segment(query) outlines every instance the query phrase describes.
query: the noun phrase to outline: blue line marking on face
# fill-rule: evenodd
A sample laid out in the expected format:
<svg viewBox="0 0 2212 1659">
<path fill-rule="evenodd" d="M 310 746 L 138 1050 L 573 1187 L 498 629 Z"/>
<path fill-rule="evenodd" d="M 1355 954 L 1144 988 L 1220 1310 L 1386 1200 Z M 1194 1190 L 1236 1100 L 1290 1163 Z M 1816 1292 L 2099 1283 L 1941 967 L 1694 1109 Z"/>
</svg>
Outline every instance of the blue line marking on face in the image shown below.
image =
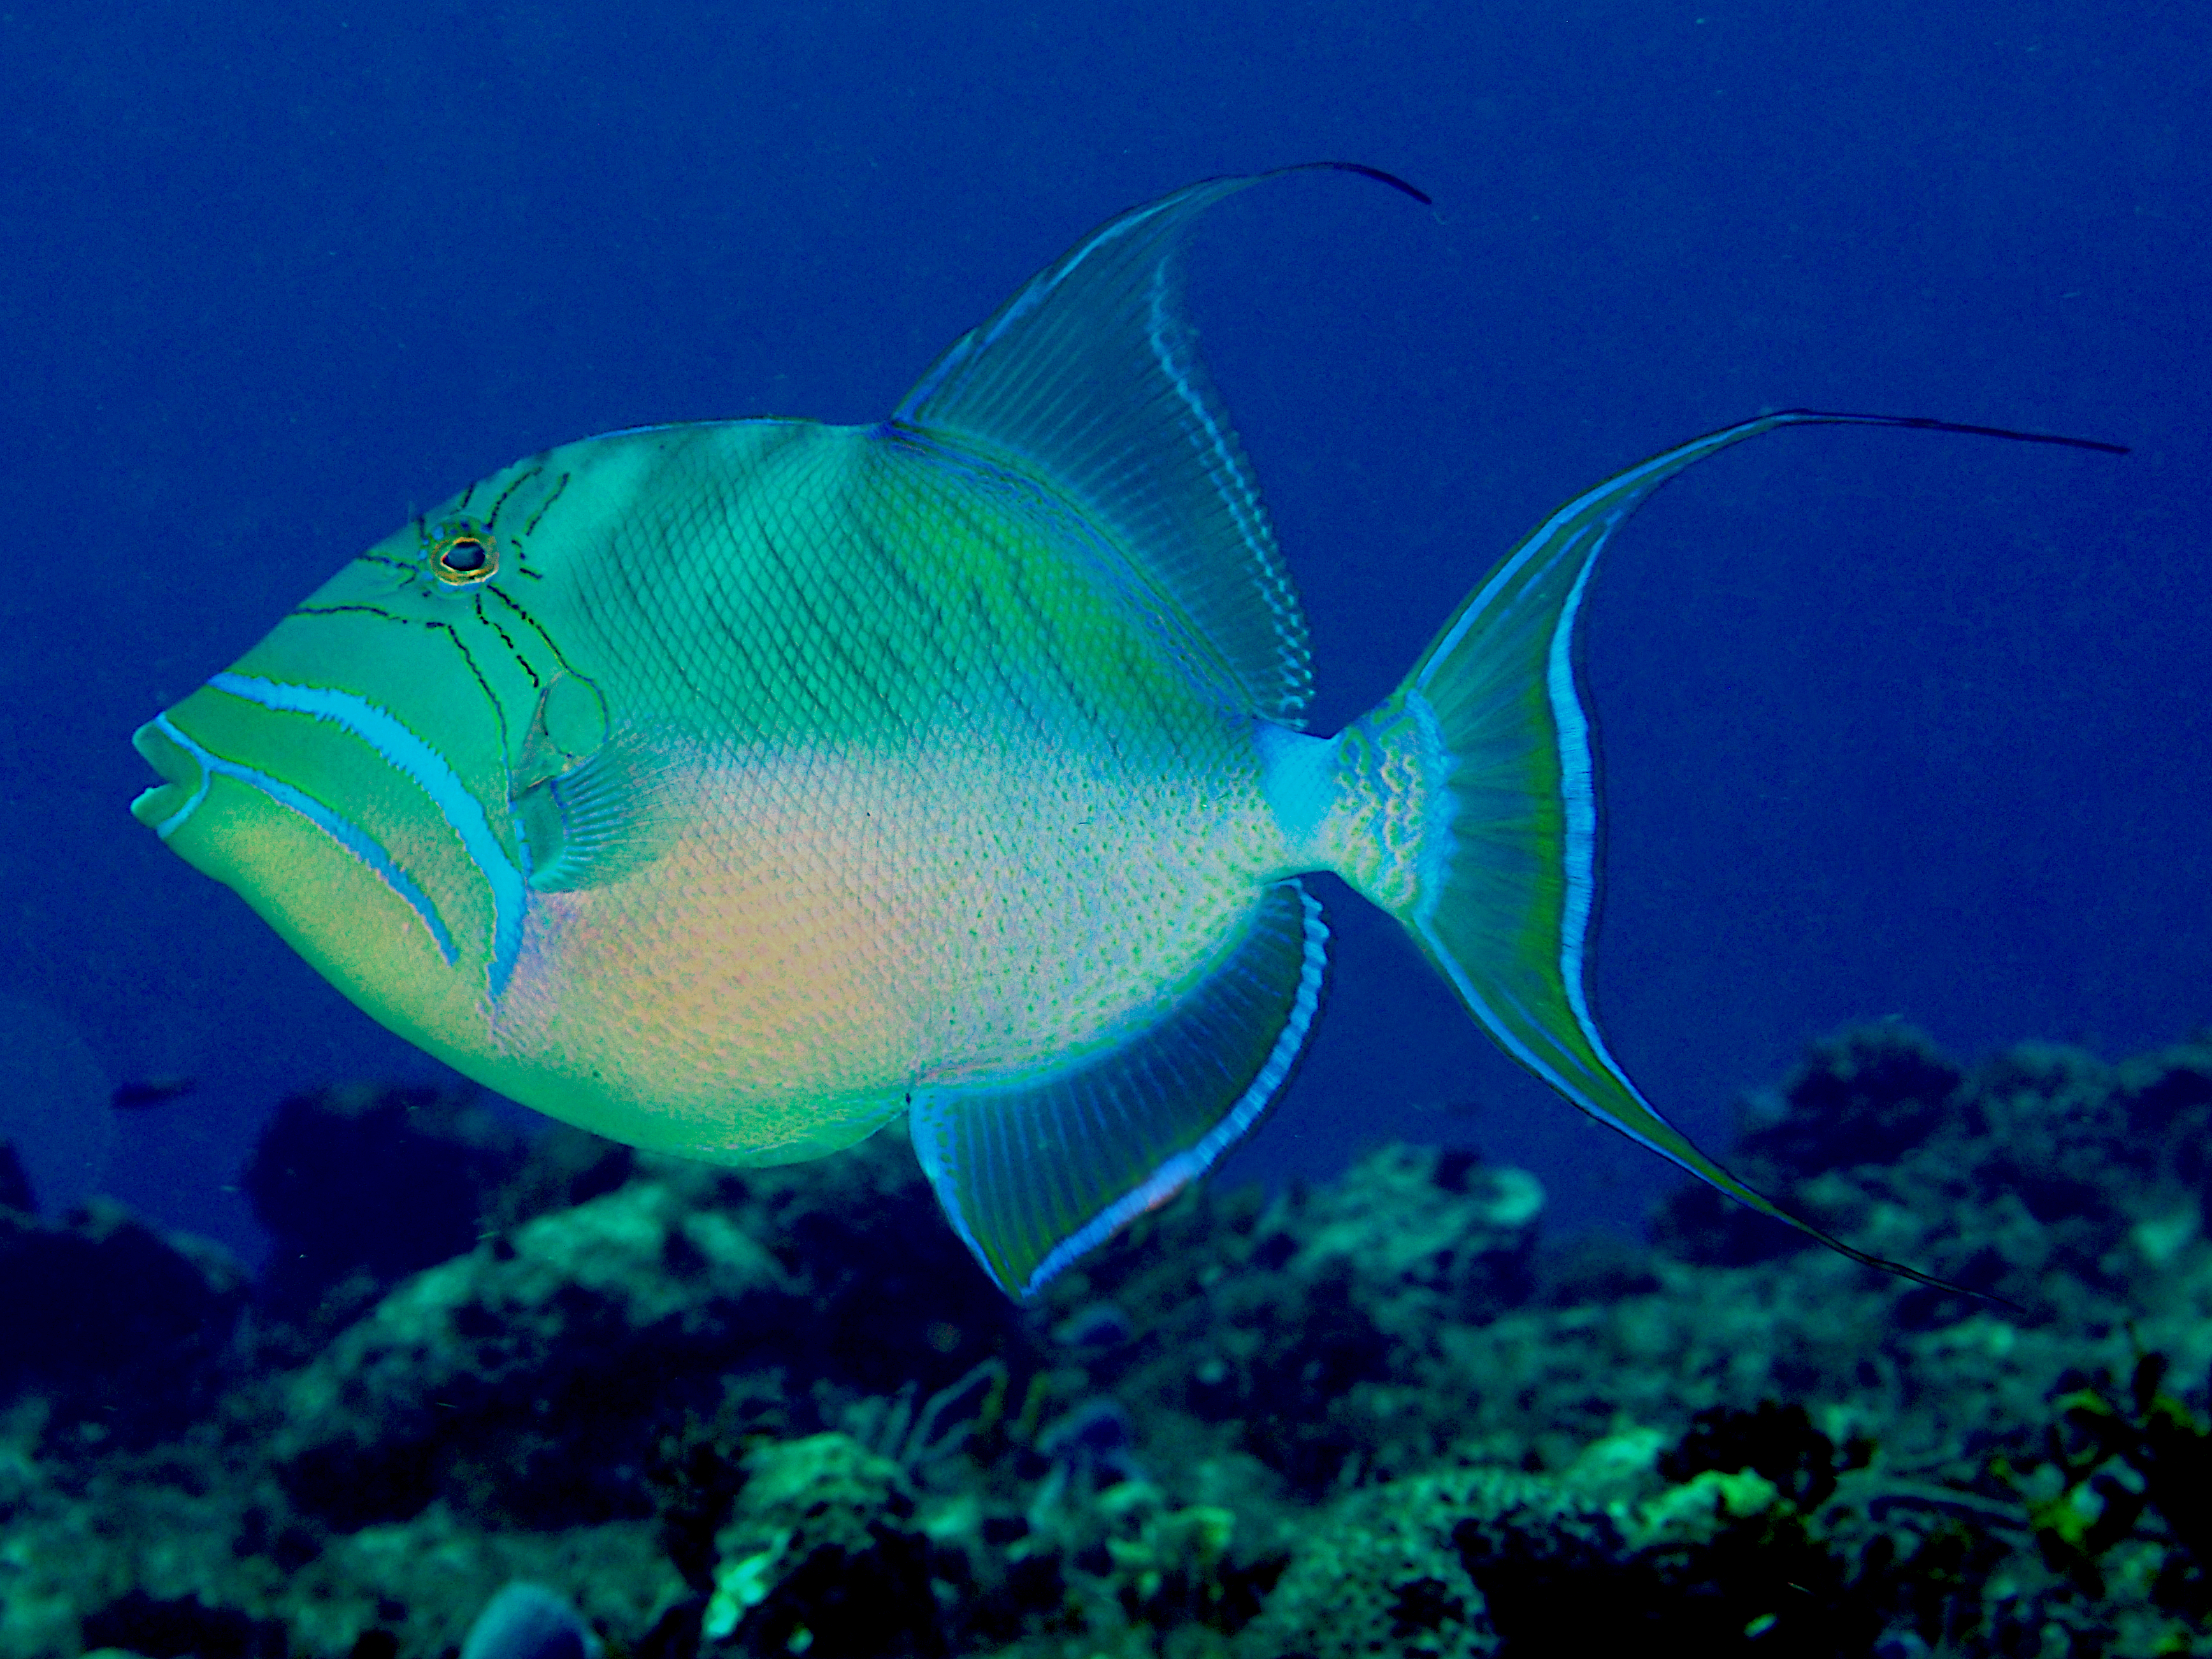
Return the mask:
<svg viewBox="0 0 2212 1659">
<path fill-rule="evenodd" d="M 350 853 L 416 913 L 449 966 L 458 964 L 459 952 L 453 936 L 428 896 L 401 869 L 380 844 L 356 825 L 304 793 L 260 771 L 220 757 L 190 738 L 164 714 L 155 721 L 166 737 L 194 757 L 203 769 L 201 787 L 185 806 L 158 827 L 157 833 L 166 841 L 204 800 L 214 776 L 228 777 L 256 789 L 310 821 Z"/>
<path fill-rule="evenodd" d="M 412 780 L 434 804 L 486 880 L 494 899 L 494 927 L 488 988 L 495 1001 L 504 993 L 520 954 L 530 894 L 522 872 L 507 858 L 481 805 L 445 758 L 389 712 L 354 694 L 327 688 L 286 684 L 226 672 L 210 678 L 209 686 L 275 711 L 303 714 L 336 725 L 369 744 L 390 764 Z"/>
</svg>

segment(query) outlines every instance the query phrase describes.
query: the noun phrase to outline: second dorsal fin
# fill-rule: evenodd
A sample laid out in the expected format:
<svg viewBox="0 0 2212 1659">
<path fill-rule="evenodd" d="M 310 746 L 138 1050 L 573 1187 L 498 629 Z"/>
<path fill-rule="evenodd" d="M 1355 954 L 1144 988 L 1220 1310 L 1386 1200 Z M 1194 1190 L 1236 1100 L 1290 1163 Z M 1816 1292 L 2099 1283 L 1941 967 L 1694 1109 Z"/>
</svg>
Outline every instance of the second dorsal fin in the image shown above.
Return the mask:
<svg viewBox="0 0 2212 1659">
<path fill-rule="evenodd" d="M 1108 222 L 1029 283 L 989 320 L 957 342 L 897 407 L 895 422 L 957 441 L 1042 473 L 1107 524 L 1150 585 L 1180 608 L 1224 660 L 1249 713 L 1297 725 L 1311 691 L 1306 627 L 1242 447 L 1204 370 L 1182 303 L 1179 253 L 1188 226 L 1207 207 L 1258 182 L 1290 172 L 1335 169 L 1376 179 L 1425 202 L 1429 198 L 1390 175 L 1354 164 L 1323 162 L 1270 173 L 1206 180 Z"/>
</svg>

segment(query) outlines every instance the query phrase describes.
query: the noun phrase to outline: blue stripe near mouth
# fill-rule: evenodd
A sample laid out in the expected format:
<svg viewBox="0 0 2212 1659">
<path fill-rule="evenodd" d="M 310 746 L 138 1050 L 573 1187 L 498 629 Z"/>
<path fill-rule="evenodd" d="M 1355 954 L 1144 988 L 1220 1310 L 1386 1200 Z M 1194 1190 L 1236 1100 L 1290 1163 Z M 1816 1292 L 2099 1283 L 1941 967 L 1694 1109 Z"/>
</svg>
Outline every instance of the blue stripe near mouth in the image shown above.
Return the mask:
<svg viewBox="0 0 2212 1659">
<path fill-rule="evenodd" d="M 201 785 L 185 805 L 158 826 L 157 832 L 165 842 L 204 799 L 213 777 L 228 777 L 256 789 L 313 823 L 358 859 L 416 913 L 449 966 L 458 964 L 459 951 L 452 935 L 429 896 L 397 864 L 381 845 L 355 824 L 304 793 L 260 771 L 218 757 L 185 735 L 165 714 L 153 722 L 167 738 L 194 757 L 202 769 Z"/>
<path fill-rule="evenodd" d="M 368 744 L 380 757 L 416 784 L 435 805 L 487 882 L 495 904 L 489 991 L 495 1000 L 504 992 L 520 955 L 529 896 L 522 872 L 507 857 L 482 805 L 444 757 L 388 711 L 355 694 L 328 688 L 287 684 L 227 672 L 210 678 L 209 686 L 276 712 L 295 713 L 329 721 Z M 317 802 L 307 815 L 327 830 L 337 816 Z M 274 782 L 222 763 L 230 774 L 264 787 Z M 442 938 L 449 963 L 455 958 L 441 923 L 433 922 L 433 933 Z M 351 836 L 376 847 L 356 826 L 346 825 Z M 428 921 L 435 915 L 425 896 L 419 906 Z M 398 872 L 388 854 L 375 848 L 385 866 Z M 342 834 L 337 838 L 352 848 L 355 842 Z M 272 797 L 295 804 L 271 789 Z"/>
</svg>

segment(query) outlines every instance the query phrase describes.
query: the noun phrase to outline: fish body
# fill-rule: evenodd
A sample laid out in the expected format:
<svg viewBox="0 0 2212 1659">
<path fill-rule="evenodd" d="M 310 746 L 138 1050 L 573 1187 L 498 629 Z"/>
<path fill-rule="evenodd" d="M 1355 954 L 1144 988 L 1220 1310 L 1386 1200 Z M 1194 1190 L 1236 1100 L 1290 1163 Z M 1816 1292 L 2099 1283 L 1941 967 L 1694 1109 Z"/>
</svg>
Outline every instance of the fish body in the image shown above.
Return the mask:
<svg viewBox="0 0 2212 1659">
<path fill-rule="evenodd" d="M 167 718 L 216 757 L 284 750 L 283 775 L 319 801 L 352 793 L 355 819 L 417 884 L 408 895 L 369 867 L 336 869 L 355 894 L 335 904 L 325 882 L 272 882 L 259 900 L 286 936 L 380 1018 L 504 1091 L 630 1144 L 754 1164 L 817 1156 L 873 1131 L 922 1084 L 1014 1079 L 1104 1043 L 1199 975 L 1247 921 L 1284 860 L 1248 716 L 1190 665 L 1204 646 L 1116 587 L 1077 514 L 1036 483 L 898 431 L 766 421 L 670 428 L 589 441 L 534 458 L 468 490 L 425 526 L 471 525 L 500 549 L 501 577 L 461 592 L 434 574 L 436 536 L 412 527 L 346 568 L 247 656 Z M 169 836 L 188 860 L 234 870 L 323 857 L 326 830 L 252 781 L 216 776 L 230 811 L 194 810 Z M 422 755 L 392 732 L 445 732 L 455 702 L 497 712 Z"/>
<path fill-rule="evenodd" d="M 349 564 L 243 658 L 137 735 L 163 781 L 133 807 L 185 859 L 233 886 L 315 966 L 383 1024 L 511 1098 L 631 1145 L 740 1164 L 833 1152 L 902 1112 L 951 1222 L 999 1283 L 1022 1294 L 1196 1175 L 1255 1123 L 1285 1085 L 1319 1010 L 1328 931 L 1300 876 L 1330 870 L 1393 915 L 1504 1048 L 1574 1102 L 1754 1206 L 1773 1212 L 1664 1122 L 1606 1051 L 1582 989 L 1595 884 L 1595 781 L 1570 647 L 1595 553 L 1649 491 L 1703 455 L 1778 425 L 1844 416 L 1771 415 L 1686 444 L 1574 498 L 1500 562 L 1385 703 L 1330 738 L 1301 729 L 1312 678 L 1304 620 L 1249 468 L 1181 318 L 1176 259 L 1191 220 L 1253 178 L 1198 185 L 1103 226 L 951 349 L 887 422 L 860 428 L 766 419 L 644 428 L 564 445 L 477 483 Z"/>
</svg>

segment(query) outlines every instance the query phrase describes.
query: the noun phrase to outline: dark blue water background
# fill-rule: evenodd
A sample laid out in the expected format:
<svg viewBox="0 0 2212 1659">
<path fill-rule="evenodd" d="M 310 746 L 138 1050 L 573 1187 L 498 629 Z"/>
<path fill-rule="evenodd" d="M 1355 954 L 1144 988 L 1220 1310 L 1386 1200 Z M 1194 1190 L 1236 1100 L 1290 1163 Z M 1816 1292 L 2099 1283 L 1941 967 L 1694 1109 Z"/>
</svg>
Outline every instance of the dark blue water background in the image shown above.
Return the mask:
<svg viewBox="0 0 2212 1659">
<path fill-rule="evenodd" d="M 2212 213 L 2212 15 L 2197 3 L 1333 3 L 826 4 L 17 3 L 0 13 L 0 448 L 9 577 L 0 597 L 0 1130 L 23 1138 L 53 1200 L 96 1182 L 158 1215 L 251 1243 L 236 1168 L 281 1091 L 332 1078 L 436 1075 L 299 963 L 238 901 L 167 854 L 125 811 L 145 777 L 128 732 L 237 654 L 344 559 L 462 483 L 543 446 L 631 423 L 767 413 L 878 418 L 942 347 L 1094 222 L 1196 177 L 1324 156 L 1396 169 L 1435 193 L 1436 213 L 1352 180 L 1305 178 L 1230 204 L 1208 227 L 1194 279 L 1200 320 L 1311 609 L 1328 725 L 1378 699 L 1492 560 L 1560 498 L 1656 449 L 1771 405 L 1863 408 L 2094 434 L 2136 445 L 2129 459 L 1893 433 L 1801 430 L 1726 455 L 1672 486 L 1622 535 L 1593 590 L 1587 646 L 1612 814 L 1596 995 L 1620 1056 L 1679 1121 L 1724 1146 L 1735 1097 L 1840 1021 L 1899 1015 L 1966 1053 L 2034 1035 L 2131 1050 L 2212 1018 L 2212 773 L 2207 770 L 2208 218 Z M 1393 1135 L 1470 1142 L 1540 1171 L 1563 1217 L 1633 1223 L 1668 1174 L 1498 1061 L 1390 927 L 1337 889 L 1338 990 L 1310 1067 L 1239 1170 L 1331 1171 L 1358 1142 Z M 196 1097 L 111 1121 L 105 1087 L 146 1073 L 196 1074 Z"/>
</svg>

